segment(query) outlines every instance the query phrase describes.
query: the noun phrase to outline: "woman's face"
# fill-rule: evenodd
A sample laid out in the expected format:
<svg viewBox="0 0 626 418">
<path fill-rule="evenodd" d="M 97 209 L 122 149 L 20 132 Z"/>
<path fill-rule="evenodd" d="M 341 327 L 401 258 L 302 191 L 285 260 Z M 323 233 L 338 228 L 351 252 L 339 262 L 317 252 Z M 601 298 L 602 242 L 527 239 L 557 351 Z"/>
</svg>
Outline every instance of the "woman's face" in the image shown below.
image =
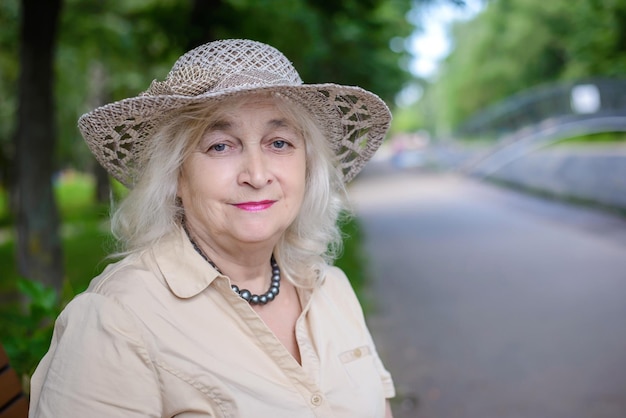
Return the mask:
<svg viewBox="0 0 626 418">
<path fill-rule="evenodd" d="M 298 128 L 281 113 L 270 98 L 256 98 L 234 109 L 207 129 L 196 148 L 183 164 L 179 181 L 179 196 L 182 200 L 187 224 L 194 234 L 211 246 L 230 247 L 250 243 L 274 245 L 298 214 L 303 200 L 305 188 L 305 142 Z"/>
</svg>

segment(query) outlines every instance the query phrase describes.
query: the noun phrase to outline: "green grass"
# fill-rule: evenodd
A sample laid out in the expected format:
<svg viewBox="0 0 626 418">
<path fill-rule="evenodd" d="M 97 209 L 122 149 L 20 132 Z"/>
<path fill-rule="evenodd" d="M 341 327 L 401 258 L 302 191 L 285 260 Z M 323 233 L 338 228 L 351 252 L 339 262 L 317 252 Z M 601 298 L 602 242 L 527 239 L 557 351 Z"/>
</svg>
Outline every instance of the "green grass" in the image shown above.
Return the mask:
<svg viewBox="0 0 626 418">
<path fill-rule="evenodd" d="M 61 236 L 63 245 L 65 276 L 63 293 L 60 297 L 51 290 L 20 277 L 15 262 L 15 244 L 12 222 L 6 207 L 7 195 L 0 189 L 0 265 L 2 269 L 0 277 L 0 338 L 10 358 L 13 368 L 23 376 L 29 376 L 48 348 L 52 332 L 52 324 L 61 309 L 72 297 L 86 288 L 93 277 L 99 274 L 107 264 L 106 257 L 113 245 L 108 222 L 109 207 L 94 204 L 94 182 L 91 177 L 80 173 L 68 172 L 58 178 L 55 184 L 55 194 L 61 217 Z M 350 219 L 341 226 L 346 236 L 342 257 L 335 263 L 346 272 L 361 299 L 366 282 L 364 258 L 360 248 L 361 236 L 357 219 Z M 123 193 L 119 185 L 114 185 L 116 195 Z"/>
<path fill-rule="evenodd" d="M 360 251 L 358 244 L 361 239 L 361 232 L 358 224 L 356 218 L 351 218 L 342 224 L 342 230 L 344 234 L 344 249 L 336 264 L 343 269 L 346 274 L 351 280 L 354 287 L 360 290 L 365 283 L 366 279 L 363 275 L 362 267 L 364 258 Z"/>
<path fill-rule="evenodd" d="M 552 146 L 577 146 L 600 145 L 609 145 L 626 144 L 626 132 L 603 132 L 594 134 L 579 136 L 560 141 Z"/>
<path fill-rule="evenodd" d="M 368 283 L 369 278 L 366 273 L 369 269 L 367 267 L 367 258 L 364 253 L 362 246 L 363 238 L 361 228 L 357 218 L 352 217 L 341 223 L 341 228 L 344 235 L 344 247 L 340 257 L 336 260 L 335 264 L 343 270 L 349 279 L 362 304 L 366 307 L 370 304 L 365 298 L 365 289 Z"/>
<path fill-rule="evenodd" d="M 77 217 L 82 218 L 85 211 L 89 211 L 93 207 L 94 185 L 94 181 L 92 177 L 87 175 L 71 171 L 63 174 L 59 177 L 55 183 L 55 195 L 64 221 L 71 221 Z"/>
<path fill-rule="evenodd" d="M 61 176 L 55 183 L 55 195 L 59 209 L 61 220 L 61 227 L 60 231 L 63 245 L 64 261 L 64 266 L 66 274 L 65 283 L 71 293 L 71 289 L 82 290 L 93 276 L 101 271 L 100 264 L 107 253 L 105 245 L 111 241 L 108 231 L 108 207 L 94 204 L 94 183 L 92 177 L 78 173 L 70 172 Z M 4 209 L 0 216 L 0 225 L 3 225 L 0 234 L 0 263 L 3 267 L 0 279 L 0 291 L 11 292 L 17 290 L 17 281 L 19 277 L 15 261 L 15 246 L 13 226 L 5 204 Z M 7 200 L 6 193 L 0 193 L 0 202 Z M 74 296 L 69 293 L 68 297 Z"/>
<path fill-rule="evenodd" d="M 626 132 L 602 132 L 594 134 L 583 135 L 566 139 L 558 142 L 550 146 L 577 146 L 600 145 L 607 145 L 626 144 Z M 490 147 L 497 144 L 497 138 L 464 137 L 462 138 L 455 138 L 457 142 L 468 148 L 481 148 Z"/>
<path fill-rule="evenodd" d="M 7 198 L 6 193 L 0 193 L 0 263 L 2 270 L 0 277 L 0 337 L 16 371 L 23 375 L 29 375 L 48 347 L 52 330 L 52 322 L 64 304 L 77 293 L 85 289 L 91 279 L 104 268 L 103 260 L 107 253 L 105 244 L 111 240 L 108 231 L 108 208 L 94 204 L 94 182 L 90 177 L 82 174 L 67 172 L 55 182 L 55 194 L 61 218 L 61 235 L 63 250 L 65 274 L 63 294 L 59 295 L 35 282 L 31 282 L 20 276 L 16 265 L 15 240 L 13 227 L 6 204 Z"/>
</svg>

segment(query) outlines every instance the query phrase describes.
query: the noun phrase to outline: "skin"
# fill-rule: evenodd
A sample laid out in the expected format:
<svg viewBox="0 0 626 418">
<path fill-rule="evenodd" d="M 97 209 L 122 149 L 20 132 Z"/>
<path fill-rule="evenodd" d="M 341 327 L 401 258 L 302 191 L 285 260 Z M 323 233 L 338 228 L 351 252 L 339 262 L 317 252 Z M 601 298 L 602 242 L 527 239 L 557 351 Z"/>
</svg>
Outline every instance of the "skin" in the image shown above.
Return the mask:
<svg viewBox="0 0 626 418">
<path fill-rule="evenodd" d="M 389 400 L 386 400 L 386 407 L 385 414 L 385 418 L 393 418 L 392 412 Z"/>
<path fill-rule="evenodd" d="M 191 235 L 209 258 L 240 288 L 259 294 L 265 292 L 269 286 L 271 274 L 270 258 L 277 242 L 298 214 L 304 197 L 306 168 L 305 143 L 300 131 L 278 110 L 270 98 L 251 97 L 251 99 L 208 128 L 196 148 L 183 164 L 179 181 L 179 195 L 185 209 L 186 222 Z M 296 290 L 286 279 L 281 285 L 280 297 L 271 303 L 252 307 L 296 360 L 300 363 L 300 354 L 295 335 L 295 324 L 302 310 Z"/>
<path fill-rule="evenodd" d="M 273 104 L 270 99 L 257 99 L 246 103 L 209 128 L 190 157 L 184 162 L 179 182 L 179 196 L 182 200 L 188 227 L 194 238 L 209 257 L 238 284 L 256 293 L 265 291 L 269 283 L 270 271 L 269 261 L 274 247 L 281 236 L 295 218 L 301 207 L 305 188 L 305 143 L 300 133 Z"/>
</svg>

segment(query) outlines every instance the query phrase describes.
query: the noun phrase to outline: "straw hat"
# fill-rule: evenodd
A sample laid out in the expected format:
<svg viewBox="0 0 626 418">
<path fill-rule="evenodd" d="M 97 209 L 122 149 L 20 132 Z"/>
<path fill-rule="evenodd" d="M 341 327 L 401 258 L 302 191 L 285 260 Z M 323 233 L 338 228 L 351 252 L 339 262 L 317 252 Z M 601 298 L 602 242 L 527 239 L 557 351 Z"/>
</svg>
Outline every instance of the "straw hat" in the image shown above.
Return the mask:
<svg viewBox="0 0 626 418">
<path fill-rule="evenodd" d="M 389 109 L 379 97 L 361 88 L 334 84 L 304 84 L 289 60 L 275 48 L 257 41 L 232 39 L 207 43 L 188 52 L 179 58 L 164 81 L 153 81 L 149 89 L 137 96 L 102 106 L 82 116 L 79 120 L 79 128 L 90 149 L 100 164 L 115 178 L 128 187 L 134 186 L 145 162 L 145 149 L 153 134 L 172 112 L 190 104 L 222 100 L 226 97 L 253 92 L 265 91 L 276 92 L 300 104 L 309 112 L 331 144 L 338 158 L 345 182 L 352 180 L 380 146 L 391 119 Z"/>
</svg>

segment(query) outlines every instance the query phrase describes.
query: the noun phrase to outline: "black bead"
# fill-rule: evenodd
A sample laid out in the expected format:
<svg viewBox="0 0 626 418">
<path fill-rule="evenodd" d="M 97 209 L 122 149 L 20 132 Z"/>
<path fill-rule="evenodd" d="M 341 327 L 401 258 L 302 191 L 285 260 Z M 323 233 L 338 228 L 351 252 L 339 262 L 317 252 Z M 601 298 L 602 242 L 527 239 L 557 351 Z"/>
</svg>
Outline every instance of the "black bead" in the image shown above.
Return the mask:
<svg viewBox="0 0 626 418">
<path fill-rule="evenodd" d="M 272 274 L 270 287 L 267 292 L 261 295 L 252 294 L 248 289 L 240 289 L 236 284 L 231 284 L 231 289 L 243 299 L 252 304 L 266 304 L 274 299 L 279 293 L 280 282 L 281 278 L 280 273 L 280 269 L 273 256 L 272 257 L 271 262 Z M 204 255 L 199 248 L 193 247 L 221 274 L 220 270 L 207 258 Z M 193 240 L 191 244 L 195 244 Z"/>
</svg>

